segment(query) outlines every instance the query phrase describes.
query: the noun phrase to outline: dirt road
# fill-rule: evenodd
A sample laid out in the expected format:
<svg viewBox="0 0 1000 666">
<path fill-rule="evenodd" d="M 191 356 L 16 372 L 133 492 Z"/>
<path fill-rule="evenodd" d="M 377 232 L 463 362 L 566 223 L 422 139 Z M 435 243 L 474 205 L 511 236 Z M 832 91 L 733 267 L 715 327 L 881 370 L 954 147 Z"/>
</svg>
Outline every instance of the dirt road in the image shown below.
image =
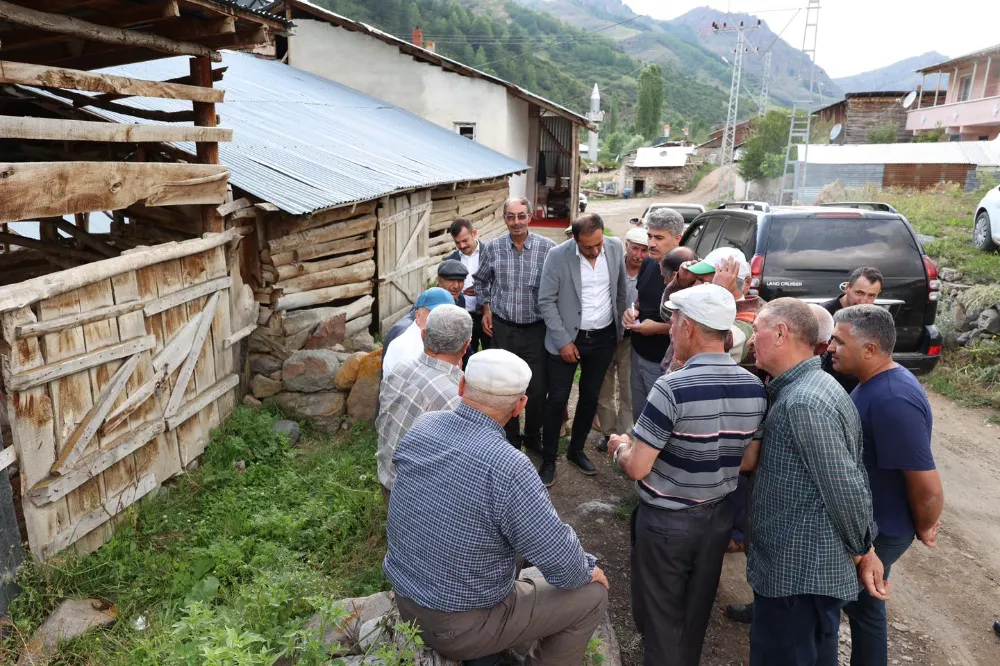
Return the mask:
<svg viewBox="0 0 1000 666">
<path fill-rule="evenodd" d="M 963 408 L 936 394 L 929 394 L 935 417 L 933 451 L 944 482 L 946 501 L 938 547 L 933 551 L 916 542 L 892 570 L 892 597 L 889 603 L 890 627 L 890 664 L 914 664 L 918 666 L 995 666 L 1000 663 L 1000 642 L 990 628 L 1000 617 L 1000 466 L 1000 426 L 989 424 L 986 411 Z M 551 496 L 561 515 L 576 528 L 586 548 L 600 558 L 612 586 L 611 609 L 626 666 L 643 663 L 641 645 L 631 623 L 629 600 L 629 545 L 626 503 L 633 494 L 631 485 L 592 449 L 598 435 L 592 432 L 587 451 L 600 469 L 595 477 L 585 477 L 561 461 Z M 745 559 L 740 553 L 727 556 L 702 659 L 702 666 L 740 666 L 748 663 L 748 627 L 727 621 L 724 614 L 726 604 L 746 602 L 753 596 L 745 580 Z M 842 626 L 841 664 L 846 664 L 848 648 L 846 622 Z"/>
</svg>

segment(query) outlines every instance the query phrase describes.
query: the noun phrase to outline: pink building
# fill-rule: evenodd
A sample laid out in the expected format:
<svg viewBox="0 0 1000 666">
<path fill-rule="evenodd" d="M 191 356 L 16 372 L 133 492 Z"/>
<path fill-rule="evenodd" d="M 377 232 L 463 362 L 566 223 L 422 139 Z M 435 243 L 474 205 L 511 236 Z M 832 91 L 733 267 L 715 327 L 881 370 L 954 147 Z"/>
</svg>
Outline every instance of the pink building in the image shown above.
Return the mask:
<svg viewBox="0 0 1000 666">
<path fill-rule="evenodd" d="M 948 134 L 961 141 L 993 140 L 1000 135 L 1000 45 L 991 47 L 918 70 L 924 76 L 922 87 L 925 93 L 917 104 L 910 108 L 907 116 L 906 129 L 916 132 L 935 129 L 940 124 Z M 933 91 L 939 91 L 927 104 L 927 98 Z"/>
</svg>

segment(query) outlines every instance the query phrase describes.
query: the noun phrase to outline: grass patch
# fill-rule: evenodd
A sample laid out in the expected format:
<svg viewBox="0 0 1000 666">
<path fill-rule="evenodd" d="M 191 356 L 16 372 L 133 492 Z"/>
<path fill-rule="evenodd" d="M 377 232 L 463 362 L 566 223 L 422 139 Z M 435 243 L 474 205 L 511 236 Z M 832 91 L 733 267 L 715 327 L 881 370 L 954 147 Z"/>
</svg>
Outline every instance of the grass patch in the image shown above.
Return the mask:
<svg viewBox="0 0 1000 666">
<path fill-rule="evenodd" d="M 713 171 L 718 166 L 705 162 L 698 165 L 688 186 L 688 192 L 693 191 L 707 174 Z"/>
<path fill-rule="evenodd" d="M 359 425 L 337 442 L 306 427 L 299 448 L 293 448 L 270 428 L 279 415 L 272 407 L 256 411 L 241 406 L 211 438 L 200 470 L 186 474 L 156 496 L 127 511 L 122 524 L 111 541 L 91 556 L 66 555 L 42 567 L 27 564 L 17 578 L 24 591 L 11 605 L 12 629 L 0 644 L 0 663 L 11 663 L 24 642 L 58 602 L 67 597 L 92 597 L 116 603 L 120 620 L 108 630 L 95 631 L 62 647 L 61 664 L 271 664 L 280 657 L 295 657 L 302 665 L 328 662 L 302 629 L 313 613 L 328 611 L 330 602 L 348 596 L 369 594 L 389 587 L 380 567 L 385 547 L 385 510 L 375 472 L 376 434 L 370 425 Z M 148 627 L 142 632 L 135 629 L 138 617 L 145 617 Z M 245 472 L 236 470 L 236 460 L 246 461 Z"/>
<path fill-rule="evenodd" d="M 989 408 L 1000 411 L 1000 338 L 995 337 L 991 340 L 980 341 L 972 345 L 955 350 L 946 350 L 933 373 L 922 379 L 937 392 L 950 398 L 963 405 Z"/>
</svg>

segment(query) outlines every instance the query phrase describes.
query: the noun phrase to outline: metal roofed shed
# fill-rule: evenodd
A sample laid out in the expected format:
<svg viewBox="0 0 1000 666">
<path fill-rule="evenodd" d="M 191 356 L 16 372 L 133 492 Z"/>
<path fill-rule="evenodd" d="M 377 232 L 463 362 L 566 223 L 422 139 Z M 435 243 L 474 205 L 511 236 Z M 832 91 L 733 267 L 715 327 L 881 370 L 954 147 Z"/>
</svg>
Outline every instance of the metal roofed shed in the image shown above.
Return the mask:
<svg viewBox="0 0 1000 666">
<path fill-rule="evenodd" d="M 983 171 L 997 171 L 1000 167 L 1000 141 L 983 142 L 949 142 L 927 143 L 821 145 L 810 145 L 808 151 L 808 165 L 805 182 L 798 199 L 803 204 L 813 203 L 824 186 L 839 180 L 848 188 L 856 188 L 871 184 L 881 188 L 893 186 L 927 188 L 942 182 L 957 183 L 969 192 L 979 186 L 979 173 Z"/>
</svg>

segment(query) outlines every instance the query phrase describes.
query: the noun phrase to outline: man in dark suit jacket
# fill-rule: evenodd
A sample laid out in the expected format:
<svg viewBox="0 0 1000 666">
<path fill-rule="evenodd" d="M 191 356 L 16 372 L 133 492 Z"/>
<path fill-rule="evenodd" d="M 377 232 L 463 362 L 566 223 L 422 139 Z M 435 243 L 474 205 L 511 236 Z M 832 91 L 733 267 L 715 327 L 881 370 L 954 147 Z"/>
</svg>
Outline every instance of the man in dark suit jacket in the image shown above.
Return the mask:
<svg viewBox="0 0 1000 666">
<path fill-rule="evenodd" d="M 453 260 L 461 262 L 468 272 L 462 293 L 462 302 L 458 304 L 467 309 L 473 320 L 473 329 L 472 340 L 463 363 L 464 368 L 470 356 L 481 348 L 486 349 L 491 347 L 491 338 L 483 332 L 482 321 L 482 309 L 475 299 L 473 276 L 478 269 L 481 245 L 478 240 L 478 233 L 467 218 L 458 217 L 448 229 L 457 249 L 447 256 L 445 260 Z"/>
<path fill-rule="evenodd" d="M 547 487 L 553 484 L 562 414 L 568 402 L 577 366 L 581 367 L 578 402 L 576 407 L 567 459 L 586 474 L 596 474 L 596 469 L 584 452 L 584 445 L 595 416 L 601 385 L 623 332 L 621 316 L 627 304 L 623 248 L 618 240 L 604 236 L 604 223 L 599 215 L 591 213 L 579 216 L 572 225 L 573 237 L 549 252 L 543 266 L 538 301 L 546 325 L 545 346 L 548 356 L 548 379 L 543 432 L 543 462 L 538 473 Z"/>
</svg>

